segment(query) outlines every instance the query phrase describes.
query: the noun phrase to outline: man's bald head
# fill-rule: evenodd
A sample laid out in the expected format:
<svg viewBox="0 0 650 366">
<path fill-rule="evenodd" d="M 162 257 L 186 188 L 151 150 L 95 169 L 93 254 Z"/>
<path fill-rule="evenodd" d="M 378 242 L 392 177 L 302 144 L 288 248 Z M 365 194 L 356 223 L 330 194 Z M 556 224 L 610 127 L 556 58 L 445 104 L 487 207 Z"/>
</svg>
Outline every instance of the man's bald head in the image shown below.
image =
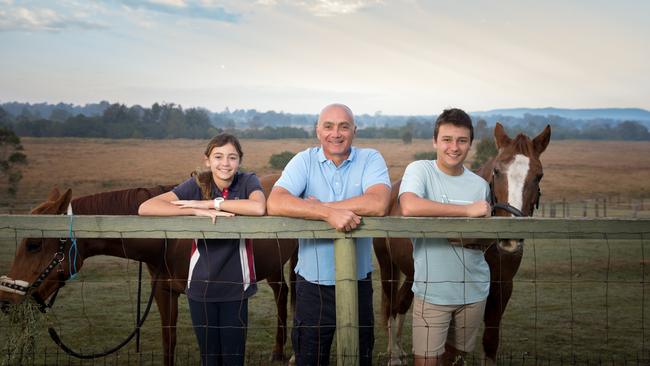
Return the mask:
<svg viewBox="0 0 650 366">
<path fill-rule="evenodd" d="M 344 119 L 353 124 L 354 126 L 354 117 L 353 113 L 349 107 L 343 104 L 337 103 L 332 104 L 328 105 L 321 110 L 318 121 L 319 124 L 326 121 L 331 120 L 333 117 L 338 120 Z"/>
</svg>

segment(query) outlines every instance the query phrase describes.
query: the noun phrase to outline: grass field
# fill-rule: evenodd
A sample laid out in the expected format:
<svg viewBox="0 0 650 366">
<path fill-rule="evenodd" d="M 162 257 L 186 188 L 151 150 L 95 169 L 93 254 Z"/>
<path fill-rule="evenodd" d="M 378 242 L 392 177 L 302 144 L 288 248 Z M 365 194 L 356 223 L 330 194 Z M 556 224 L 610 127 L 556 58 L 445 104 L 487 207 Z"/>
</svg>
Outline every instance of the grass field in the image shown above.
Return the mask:
<svg viewBox="0 0 650 366">
<path fill-rule="evenodd" d="M 647 364 L 650 345 L 650 286 L 647 282 L 650 242 L 646 240 L 528 240 L 522 265 L 516 278 L 514 293 L 503 322 L 501 338 L 501 364 L 560 364 L 560 356 L 567 365 L 569 360 L 596 365 Z M 96 257 L 87 261 L 77 280 L 71 281 L 60 293 L 53 311 L 44 323 L 55 327 L 66 343 L 74 349 L 98 352 L 121 341 L 134 326 L 138 266 L 136 262 L 107 257 Z M 262 282 L 259 293 L 251 299 L 248 343 L 249 365 L 268 365 L 275 329 L 275 311 L 271 289 Z M 134 341 L 121 351 L 119 357 L 91 362 L 72 359 L 73 364 L 159 364 L 161 350 L 159 320 L 154 306 L 142 332 L 141 359 L 136 355 Z M 186 365 L 197 364 L 197 352 L 185 298 L 181 296 L 177 364 Z M 59 363 L 53 361 L 56 349 L 47 336 L 44 324 L 37 340 L 37 360 L 43 361 L 44 347 L 48 348 L 49 361 L 43 364 L 67 364 L 68 357 L 59 353 Z M 383 363 L 386 338 L 377 313 L 375 359 Z M 1 245 L 0 264 L 5 269 L 13 253 L 11 245 Z M 379 273 L 374 273 L 375 309 L 379 309 Z M 0 344 L 5 344 L 11 325 L 3 318 Z M 404 342 L 406 349 L 410 349 L 410 317 L 406 319 Z M 149 292 L 145 282 L 142 303 L 143 308 Z"/>
<path fill-rule="evenodd" d="M 502 365 L 605 364 L 648 364 L 650 357 L 650 291 L 647 283 L 650 243 L 646 240 L 613 241 L 597 240 L 529 240 L 502 328 Z M 29 161 L 15 202 L 16 212 L 24 212 L 35 203 L 43 199 L 51 187 L 72 188 L 75 196 L 116 189 L 180 182 L 195 168 L 200 167 L 202 151 L 206 141 L 182 140 L 160 141 L 136 140 L 44 139 L 24 138 L 23 142 Z M 46 323 L 55 326 L 66 343 L 76 350 L 99 351 L 121 341 L 133 327 L 135 315 L 137 263 L 109 257 L 96 257 L 87 261 L 77 280 L 71 281 L 60 293 L 53 313 L 48 316 Z M 647 198 L 650 178 L 650 144 L 643 142 L 552 141 L 542 158 L 545 171 L 542 202 L 565 199 L 576 201 L 598 197 Z M 136 355 L 133 341 L 118 355 L 99 360 L 82 362 L 59 353 L 47 336 L 44 325 L 37 341 L 37 364 L 115 364 L 160 364 L 160 325 L 155 306 L 142 331 L 142 354 Z M 251 301 L 248 343 L 249 364 L 267 365 L 275 330 L 275 312 L 271 290 L 262 283 L 259 292 Z M 244 140 L 244 167 L 261 174 L 274 172 L 268 165 L 269 156 L 285 150 L 296 152 L 314 144 L 315 140 L 286 140 L 278 141 Z M 430 141 L 416 140 L 409 146 L 397 140 L 358 140 L 358 146 L 378 147 L 388 163 L 392 179 L 398 179 L 414 153 L 431 150 Z M 186 300 L 181 297 L 177 362 L 185 366 L 198 364 L 194 335 L 191 329 Z M 379 273 L 375 273 L 376 338 L 375 353 L 379 365 L 385 350 L 386 337 L 379 323 Z M 1 241 L 0 246 L 0 273 L 6 273 L 15 252 L 15 241 Z M 0 322 L 0 345 L 6 344 L 10 326 L 4 317 Z M 405 348 L 410 349 L 410 318 L 406 318 Z M 580 211 L 582 206 L 578 202 L 571 207 L 572 214 Z M 146 284 L 143 305 L 149 291 Z M 629 211 L 622 210 L 618 215 L 625 216 Z"/>
<path fill-rule="evenodd" d="M 72 188 L 75 196 L 84 195 L 108 190 L 177 183 L 185 179 L 192 170 L 202 166 L 202 154 L 207 140 L 118 140 L 66 138 L 22 138 L 23 144 L 30 163 L 23 172 L 23 177 L 15 203 L 20 211 L 45 198 L 50 187 Z M 547 150 L 541 157 L 545 174 L 541 184 L 543 201 L 567 199 L 571 201 L 601 197 L 616 196 L 626 201 L 630 198 L 650 197 L 650 142 L 641 142 L 552 140 Z M 260 175 L 277 172 L 270 168 L 268 162 L 271 155 L 287 150 L 297 152 L 315 144 L 314 139 L 291 139 L 287 140 L 242 140 L 244 155 L 243 167 Z M 383 155 L 389 167 L 391 179 L 396 180 L 400 178 L 407 164 L 412 161 L 414 153 L 432 150 L 430 140 L 414 140 L 412 144 L 406 145 L 399 140 L 358 139 L 356 146 L 377 148 Z M 0 195 L 0 203 L 9 201 L 7 197 Z"/>
</svg>

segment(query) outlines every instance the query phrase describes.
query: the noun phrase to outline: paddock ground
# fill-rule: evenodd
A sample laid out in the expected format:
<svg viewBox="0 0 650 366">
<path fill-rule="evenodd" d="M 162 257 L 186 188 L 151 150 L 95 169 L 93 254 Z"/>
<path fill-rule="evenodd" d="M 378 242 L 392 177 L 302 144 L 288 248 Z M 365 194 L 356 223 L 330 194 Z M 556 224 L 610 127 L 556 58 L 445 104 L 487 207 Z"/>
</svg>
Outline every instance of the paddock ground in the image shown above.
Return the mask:
<svg viewBox="0 0 650 366">
<path fill-rule="evenodd" d="M 499 364 L 507 365 L 554 364 L 634 365 L 650 363 L 650 289 L 648 264 L 650 260 L 650 240 L 642 240 L 527 240 L 522 265 L 515 280 L 515 289 L 503 321 Z M 58 351 L 45 332 L 46 325 L 54 326 L 67 344 L 76 350 L 100 351 L 120 341 L 134 326 L 138 267 L 137 262 L 103 256 L 88 259 L 76 280 L 71 281 L 61 290 L 53 312 L 43 319 L 36 340 L 36 364 L 116 364 L 159 364 L 161 358 L 160 325 L 155 305 L 142 330 L 140 355 L 136 353 L 133 341 L 117 355 L 93 361 L 72 359 Z M 249 334 L 247 342 L 248 364 L 257 365 L 269 364 L 275 329 L 275 309 L 273 296 L 269 287 L 261 282 L 258 294 L 250 300 Z M 185 298 L 181 296 L 178 329 L 178 365 L 197 365 L 197 352 Z M 375 359 L 379 365 L 385 361 L 386 336 L 379 317 L 380 291 L 379 272 L 373 274 L 376 327 Z M 0 271 L 5 273 L 13 256 L 15 243 L 6 241 L 0 244 Z M 0 322 L 0 344 L 6 345 L 13 329 L 5 317 Z M 411 339 L 410 311 L 406 318 L 403 345 L 410 351 Z M 142 302 L 143 308 L 149 291 L 145 284 Z M 471 357 L 477 360 L 481 353 L 477 351 Z M 284 351 L 290 352 L 289 342 Z"/>
</svg>

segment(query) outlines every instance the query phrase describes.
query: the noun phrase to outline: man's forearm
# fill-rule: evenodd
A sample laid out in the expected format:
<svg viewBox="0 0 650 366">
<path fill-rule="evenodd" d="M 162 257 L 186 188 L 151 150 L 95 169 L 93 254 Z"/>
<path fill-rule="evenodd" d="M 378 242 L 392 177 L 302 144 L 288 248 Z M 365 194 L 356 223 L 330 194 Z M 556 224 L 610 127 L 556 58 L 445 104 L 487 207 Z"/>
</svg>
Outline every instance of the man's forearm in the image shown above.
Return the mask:
<svg viewBox="0 0 650 366">
<path fill-rule="evenodd" d="M 328 207 L 324 207 L 320 202 L 307 200 L 294 196 L 288 192 L 282 192 L 272 191 L 267 202 L 267 211 L 268 215 L 277 216 L 281 216 L 301 218 L 316 220 L 324 220 L 327 216 L 325 211 L 329 209 Z"/>
<path fill-rule="evenodd" d="M 349 210 L 360 216 L 385 216 L 389 210 L 390 200 L 390 189 L 385 186 L 381 187 L 371 187 L 372 191 L 368 191 L 362 195 L 335 202 L 322 203 L 326 206 L 338 209 L 342 209 Z"/>
</svg>

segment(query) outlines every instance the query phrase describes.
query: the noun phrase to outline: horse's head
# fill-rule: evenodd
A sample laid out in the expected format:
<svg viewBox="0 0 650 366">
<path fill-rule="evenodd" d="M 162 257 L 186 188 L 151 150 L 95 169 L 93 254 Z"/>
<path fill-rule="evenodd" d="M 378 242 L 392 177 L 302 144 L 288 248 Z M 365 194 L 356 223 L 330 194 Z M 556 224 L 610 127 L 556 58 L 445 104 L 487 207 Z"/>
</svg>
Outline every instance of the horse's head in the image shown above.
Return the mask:
<svg viewBox="0 0 650 366">
<path fill-rule="evenodd" d="M 481 174 L 490 184 L 495 216 L 532 216 L 534 209 L 538 205 L 541 193 L 540 182 L 543 176 L 543 169 L 539 158 L 549 144 L 551 133 L 551 128 L 549 124 L 534 140 L 523 134 L 519 134 L 514 138 L 509 137 L 501 124 L 497 123 L 494 130 L 495 139 L 498 150 L 498 155 L 482 169 Z M 523 240 L 500 240 L 498 244 L 499 249 L 509 252 L 515 252 L 521 248 Z"/>
<path fill-rule="evenodd" d="M 45 300 L 54 294 L 58 289 L 64 285 L 65 281 L 69 276 L 68 253 L 70 246 L 70 240 L 65 238 L 25 238 L 16 249 L 16 254 L 8 274 L 0 277 L 0 306 L 4 312 L 10 305 L 19 303 L 29 296 L 33 297 L 41 306 L 44 311 L 45 305 Z M 65 213 L 71 200 L 71 189 L 62 194 L 55 187 L 50 193 L 47 200 L 32 210 L 30 214 L 45 215 L 55 215 Z M 83 258 L 78 257 L 76 261 L 76 270 L 81 267 Z"/>
</svg>

